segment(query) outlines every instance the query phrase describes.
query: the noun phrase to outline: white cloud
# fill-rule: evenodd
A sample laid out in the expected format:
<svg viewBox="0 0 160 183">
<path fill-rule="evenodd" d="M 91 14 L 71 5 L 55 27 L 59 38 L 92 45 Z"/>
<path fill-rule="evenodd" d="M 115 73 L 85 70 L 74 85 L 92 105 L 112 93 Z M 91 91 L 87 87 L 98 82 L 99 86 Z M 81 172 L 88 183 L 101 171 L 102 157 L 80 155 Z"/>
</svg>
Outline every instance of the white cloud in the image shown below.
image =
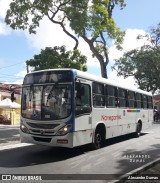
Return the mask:
<svg viewBox="0 0 160 183">
<path fill-rule="evenodd" d="M 63 32 L 62 28 L 54 24 L 47 19 L 44 19 L 41 23 L 36 35 L 31 35 L 27 33 L 26 34 L 28 40 L 30 45 L 31 46 L 37 49 L 37 51 L 48 46 L 49 47 L 57 46 L 66 45 L 67 50 L 73 49 L 75 42 Z M 128 29 L 124 38 L 124 41 L 122 45 L 123 49 L 122 51 L 117 50 L 115 46 L 113 44 L 113 46 L 109 48 L 109 53 L 110 65 L 113 65 L 114 61 L 112 60 L 120 58 L 123 54 L 125 52 L 130 50 L 141 46 L 144 45 L 144 41 L 136 39 L 139 34 L 144 35 L 146 34 L 146 32 L 142 30 L 134 29 Z M 97 62 L 96 58 L 92 58 L 92 54 L 87 43 L 81 38 L 79 38 L 79 47 L 77 47 L 81 50 L 82 54 L 86 55 L 88 59 L 87 65 L 91 68 L 96 68 L 100 71 L 100 66 L 98 60 Z M 137 86 L 133 77 L 128 77 L 130 78 L 125 79 L 122 77 L 117 77 L 116 72 L 117 71 L 109 71 L 109 79 L 113 80 L 114 82 L 119 83 L 125 86 L 133 87 L 133 88 L 137 87 Z M 69 31 L 73 33 L 69 27 L 68 26 Z"/>
<path fill-rule="evenodd" d="M 143 30 L 137 29 L 127 29 L 124 38 L 123 45 L 122 43 L 123 50 L 117 50 L 115 45 L 111 46 L 109 49 L 109 57 L 111 62 L 113 62 L 114 59 L 117 59 L 121 57 L 124 53 L 125 52 L 133 49 L 138 48 L 144 45 L 145 44 L 144 40 L 137 40 L 137 36 L 140 35 L 144 36 L 147 33 Z"/>
<path fill-rule="evenodd" d="M 111 72 L 110 71 L 108 78 L 113 81 L 113 82 L 125 87 L 133 88 L 137 88 L 138 86 L 135 82 L 135 81 L 134 77 L 129 77 L 125 79 L 122 77 L 118 77 L 116 71 L 115 70 Z"/>
<path fill-rule="evenodd" d="M 47 19 L 49 18 L 45 18 L 40 22 L 40 26 L 41 27 L 37 28 L 37 33 L 35 34 L 30 34 L 26 31 L 25 30 L 25 34 L 29 42 L 30 46 L 36 48 L 38 52 L 40 49 L 44 49 L 45 47 L 49 47 L 65 45 L 67 46 L 67 49 L 72 49 L 74 46 L 74 41 L 65 34 L 60 26 L 58 25 L 53 24 L 52 22 Z"/>
<path fill-rule="evenodd" d="M 46 47 L 51 47 L 65 45 L 68 51 L 69 50 L 73 49 L 73 48 L 75 44 L 74 40 L 65 34 L 60 26 L 54 24 L 47 19 L 49 18 L 44 18 L 41 22 L 36 34 L 35 35 L 31 35 L 26 31 L 25 30 L 25 34 L 28 40 L 30 46 L 36 48 L 36 49 L 39 54 L 40 50 L 40 49 L 44 49 Z M 130 50 L 141 46 L 144 45 L 144 41 L 136 39 L 139 34 L 144 35 L 145 35 L 145 31 L 136 29 L 128 29 L 124 38 L 124 41 L 122 45 L 123 49 L 122 51 L 117 50 L 115 45 L 114 47 L 114 45 L 109 48 L 109 55 L 110 63 L 114 64 L 113 63 L 113 60 L 116 59 L 120 58 L 123 54 L 125 52 Z M 81 38 L 79 38 L 79 45 L 78 49 L 80 49 L 82 53 L 82 54 L 86 55 L 88 59 L 87 63 L 88 67 L 96 67 L 100 69 L 100 67 L 99 63 L 96 58 L 93 58 L 89 47 L 87 43 Z M 73 33 L 69 26 L 68 27 L 69 32 Z"/>
<path fill-rule="evenodd" d="M 14 82 L 13 84 L 22 84 L 23 82 L 23 80 L 25 76 L 27 73 L 27 71 L 25 70 L 23 70 L 19 72 L 15 75 L 17 78 Z M 24 63 L 24 65 L 25 65 L 25 64 Z"/>
<path fill-rule="evenodd" d="M 2 23 L 2 19 L 3 21 L 6 15 L 6 12 L 9 7 L 9 5 L 11 1 L 12 0 L 0 0 L 0 35 L 8 35 L 10 32 L 11 31 L 9 27 L 3 22 Z"/>
<path fill-rule="evenodd" d="M 109 53 L 110 65 L 113 65 L 114 63 L 114 59 L 118 59 L 123 56 L 124 52 L 126 52 L 136 48 L 138 48 L 146 44 L 147 40 L 137 40 L 137 36 L 140 35 L 144 36 L 147 33 L 143 30 L 137 29 L 127 29 L 126 32 L 126 36 L 125 34 L 123 45 L 122 43 L 123 50 L 120 51 L 116 49 L 116 45 L 115 47 L 114 45 L 109 48 Z M 118 77 L 116 73 L 116 71 L 111 71 L 109 74 L 109 79 L 113 80 L 117 83 L 119 83 L 125 86 L 134 87 L 134 88 L 139 86 L 135 83 L 134 77 L 129 77 L 125 79 L 122 77 Z"/>
<path fill-rule="evenodd" d="M 28 73 L 24 70 L 22 71 L 21 71 L 12 77 L 14 78 L 12 81 L 7 79 L 4 80 L 6 81 L 3 81 L 3 83 L 8 84 L 12 84 L 10 83 L 15 84 L 22 84 L 23 82 L 24 76 Z M 18 79 L 15 79 L 16 78 Z M 13 80 L 14 80 L 14 81 L 13 82 Z"/>
<path fill-rule="evenodd" d="M 10 30 L 11 31 L 5 24 L 6 23 L 0 22 L 0 35 L 6 35 L 10 34 Z"/>
<path fill-rule="evenodd" d="M 26 70 L 22 70 L 24 71 L 20 71 L 20 72 L 16 74 L 16 77 L 23 77 L 27 74 Z"/>
<path fill-rule="evenodd" d="M 37 29 L 37 33 L 35 34 L 30 34 L 26 31 L 25 30 L 25 34 L 28 40 L 29 45 L 32 47 L 34 47 L 37 51 L 39 53 L 41 49 L 45 49 L 43 48 L 48 47 L 60 46 L 65 45 L 67 50 L 72 50 L 75 45 L 75 41 L 64 33 L 61 27 L 58 25 L 53 24 L 52 22 L 47 19 L 49 18 L 45 18 L 41 21 L 39 29 L 38 27 Z M 96 61 L 96 58 L 92 58 L 92 54 L 87 43 L 81 38 L 79 38 L 79 44 L 78 48 L 81 52 L 83 54 L 87 56 L 88 60 L 87 64 L 90 66 L 99 67 L 99 63 L 100 62 Z M 67 30 L 71 33 L 74 34 L 72 30 L 71 30 L 69 26 L 67 26 Z"/>
<path fill-rule="evenodd" d="M 87 63 L 88 67 L 97 67 L 99 70 L 100 66 L 99 61 L 95 58 L 92 57 L 92 53 L 87 43 L 81 38 L 79 40 L 79 47 L 78 48 L 82 53 L 83 54 L 86 56 L 87 56 Z"/>
<path fill-rule="evenodd" d="M 16 80 L 13 82 L 7 81 L 9 80 L 3 81 L 3 83 L 8 84 L 22 84 L 23 83 L 23 79 L 18 79 L 20 80 Z"/>
<path fill-rule="evenodd" d="M 18 79 L 20 80 L 16 80 L 11 84 L 22 84 L 23 83 L 23 79 Z"/>
<path fill-rule="evenodd" d="M 9 5 L 11 2 L 11 0 L 0 0 L 0 16 L 1 18 L 5 18 L 6 12 L 9 7 Z"/>
</svg>

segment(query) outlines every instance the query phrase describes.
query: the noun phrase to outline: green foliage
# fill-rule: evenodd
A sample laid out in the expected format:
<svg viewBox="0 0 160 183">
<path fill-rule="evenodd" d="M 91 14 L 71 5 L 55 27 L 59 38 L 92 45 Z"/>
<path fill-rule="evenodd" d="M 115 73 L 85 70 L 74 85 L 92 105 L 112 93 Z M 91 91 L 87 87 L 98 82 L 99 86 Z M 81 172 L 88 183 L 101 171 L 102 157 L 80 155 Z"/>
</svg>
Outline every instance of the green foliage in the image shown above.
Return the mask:
<svg viewBox="0 0 160 183">
<path fill-rule="evenodd" d="M 63 21 L 66 18 L 70 23 L 71 28 L 75 31 L 76 34 L 81 35 L 86 31 L 91 31 L 92 36 L 95 37 L 99 36 L 99 33 L 102 31 L 108 32 L 109 38 L 117 38 L 116 34 L 120 35 L 120 30 L 117 28 L 113 19 L 111 16 L 113 10 L 109 7 L 112 1 L 113 2 L 118 5 L 122 8 L 125 6 L 124 0 L 116 0 L 115 2 L 110 0 L 91 0 L 93 1 L 85 0 L 46 0 L 45 1 L 39 0 L 13 0 L 10 5 L 10 9 L 7 12 L 5 20 L 7 24 L 8 24 L 14 29 L 28 29 L 30 33 L 36 33 L 36 28 L 39 27 L 39 22 L 45 15 L 54 18 L 57 13 L 61 12 L 58 17 L 59 22 Z"/>
<path fill-rule="evenodd" d="M 74 68 L 79 70 L 86 71 L 87 70 L 86 61 L 87 63 L 87 59 L 83 54 L 82 56 L 79 50 L 70 51 L 66 51 L 66 50 L 65 46 L 57 47 L 57 46 L 53 48 L 49 47 L 46 47 L 44 50 L 42 49 L 40 54 L 36 55 L 34 55 L 34 58 L 26 61 L 26 64 L 34 69 L 34 71 L 47 69 L 60 68 Z"/>
<path fill-rule="evenodd" d="M 119 60 L 116 60 L 113 69 L 117 70 L 117 74 L 118 76 L 122 76 L 125 78 L 130 76 L 134 76 L 140 88 L 145 90 L 154 92 L 160 90 L 160 24 L 158 24 L 158 26 L 150 30 L 150 35 L 146 34 L 148 41 L 150 40 L 150 44 L 141 47 L 141 49 L 135 49 L 125 53 Z M 143 37 L 138 35 L 138 39 L 143 39 Z"/>
<path fill-rule="evenodd" d="M 115 22 L 112 17 L 112 13 L 115 6 L 119 6 L 122 10 L 125 6 L 124 0 L 12 0 L 12 3 L 10 4 L 10 8 L 7 12 L 5 22 L 10 25 L 14 29 L 28 29 L 30 33 L 36 33 L 36 29 L 44 16 L 47 16 L 49 20 L 56 24 L 60 25 L 65 33 L 76 41 L 74 49 L 76 50 L 78 46 L 78 40 L 79 36 L 85 40 L 89 46 L 93 54 L 98 60 L 101 66 L 102 77 L 107 77 L 106 67 L 109 61 L 107 47 L 108 49 L 108 40 L 113 39 L 118 49 L 121 49 L 121 44 L 123 40 L 124 33 L 117 27 Z M 67 30 L 66 22 L 69 22 L 70 27 L 74 31 L 75 35 L 74 35 Z"/>
</svg>

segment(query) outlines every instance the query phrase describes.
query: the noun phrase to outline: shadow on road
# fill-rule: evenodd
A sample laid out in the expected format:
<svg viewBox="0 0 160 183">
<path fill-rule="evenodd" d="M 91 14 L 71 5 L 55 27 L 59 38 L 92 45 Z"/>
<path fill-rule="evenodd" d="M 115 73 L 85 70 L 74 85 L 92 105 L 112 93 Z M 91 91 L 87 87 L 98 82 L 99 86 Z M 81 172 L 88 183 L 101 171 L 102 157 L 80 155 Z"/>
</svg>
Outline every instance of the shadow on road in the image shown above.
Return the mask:
<svg viewBox="0 0 160 183">
<path fill-rule="evenodd" d="M 154 144 L 149 146 L 149 148 L 143 148 L 143 142 L 145 143 L 144 144 L 148 141 L 149 142 L 150 140 L 144 138 L 142 139 L 145 141 L 137 141 L 138 144 L 140 148 L 139 149 L 139 150 L 135 149 L 134 150 L 134 146 L 131 148 L 124 150 L 122 155 L 121 157 L 123 158 L 119 158 L 118 162 L 118 166 L 115 168 L 118 169 L 118 173 L 120 174 L 124 172 L 129 172 L 133 170 L 141 167 L 152 161 L 157 160 L 155 159 L 160 158 L 160 143 Z M 154 139 L 160 139 L 155 136 Z M 140 149 L 145 149 L 143 150 Z M 141 137 L 139 138 L 141 139 Z"/>
<path fill-rule="evenodd" d="M 125 135 L 113 138 L 106 140 L 105 145 L 105 147 L 110 145 L 115 144 L 120 142 L 129 140 L 135 138 L 133 134 L 129 134 Z M 141 136 L 147 135 L 149 133 L 141 133 Z"/>
<path fill-rule="evenodd" d="M 52 147 L 36 145 L 31 145 L 33 146 L 27 146 L 15 149 L 7 150 L 0 152 L 0 167 L 7 167 L 11 168 L 16 167 L 23 167 L 35 165 L 57 162 L 65 160 L 84 154 L 88 153 L 93 150 L 90 145 L 87 145 L 74 148 L 73 149 Z M 105 143 L 104 147 L 102 149 L 108 146 L 109 147 L 117 143 L 130 140 L 133 139 L 133 135 L 129 134 L 131 135 L 127 135 L 110 139 L 108 139 Z M 143 133 L 142 136 L 147 134 Z M 128 153 L 130 152 L 125 152 Z"/>
</svg>

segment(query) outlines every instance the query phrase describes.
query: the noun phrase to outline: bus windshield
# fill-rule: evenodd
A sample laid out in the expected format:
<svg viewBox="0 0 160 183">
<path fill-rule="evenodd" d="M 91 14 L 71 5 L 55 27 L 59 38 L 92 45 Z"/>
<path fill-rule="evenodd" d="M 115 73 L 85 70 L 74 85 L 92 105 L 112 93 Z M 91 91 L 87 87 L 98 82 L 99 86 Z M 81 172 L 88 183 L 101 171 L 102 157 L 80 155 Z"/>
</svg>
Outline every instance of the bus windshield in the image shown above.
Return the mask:
<svg viewBox="0 0 160 183">
<path fill-rule="evenodd" d="M 22 117 L 35 120 L 55 120 L 62 119 L 68 117 L 71 113 L 71 84 L 58 84 L 53 84 L 33 85 L 28 86 L 24 86 L 22 90 Z"/>
</svg>

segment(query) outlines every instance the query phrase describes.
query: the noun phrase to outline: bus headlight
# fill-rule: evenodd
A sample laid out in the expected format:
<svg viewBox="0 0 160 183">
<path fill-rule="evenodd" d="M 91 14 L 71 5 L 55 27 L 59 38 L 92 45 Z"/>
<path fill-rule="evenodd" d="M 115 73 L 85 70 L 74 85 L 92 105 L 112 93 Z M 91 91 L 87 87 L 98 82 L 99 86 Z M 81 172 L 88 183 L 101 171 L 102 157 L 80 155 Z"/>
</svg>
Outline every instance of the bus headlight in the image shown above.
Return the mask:
<svg viewBox="0 0 160 183">
<path fill-rule="evenodd" d="M 73 125 L 69 124 L 65 126 L 59 130 L 56 134 L 57 135 L 65 135 L 69 132 L 72 127 L 72 126 Z"/>
<path fill-rule="evenodd" d="M 21 131 L 25 133 L 29 133 L 29 131 L 27 127 L 22 123 L 21 122 L 20 127 Z"/>
</svg>

